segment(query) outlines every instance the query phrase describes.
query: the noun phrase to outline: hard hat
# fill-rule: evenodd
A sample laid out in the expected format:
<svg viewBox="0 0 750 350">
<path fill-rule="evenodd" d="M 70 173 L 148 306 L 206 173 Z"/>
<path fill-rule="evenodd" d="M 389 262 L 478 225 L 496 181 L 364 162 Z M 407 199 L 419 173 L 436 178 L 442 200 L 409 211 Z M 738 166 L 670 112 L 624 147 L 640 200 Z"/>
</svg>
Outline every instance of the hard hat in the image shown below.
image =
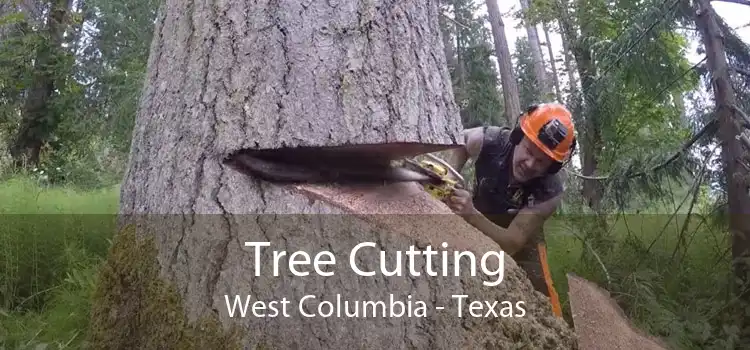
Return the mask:
<svg viewBox="0 0 750 350">
<path fill-rule="evenodd" d="M 567 108 L 560 104 L 556 103 L 548 103 L 532 106 L 520 119 L 520 128 L 525 136 L 545 153 L 557 162 L 563 162 L 566 158 L 573 150 L 575 146 L 576 140 L 572 115 Z"/>
</svg>

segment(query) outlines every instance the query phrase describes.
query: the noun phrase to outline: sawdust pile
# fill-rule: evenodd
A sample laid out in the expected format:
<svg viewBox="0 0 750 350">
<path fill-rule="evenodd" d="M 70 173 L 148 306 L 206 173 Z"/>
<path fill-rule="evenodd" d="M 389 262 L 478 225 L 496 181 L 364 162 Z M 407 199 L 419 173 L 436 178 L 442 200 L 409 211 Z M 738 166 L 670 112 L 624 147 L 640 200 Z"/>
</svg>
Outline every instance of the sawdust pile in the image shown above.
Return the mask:
<svg viewBox="0 0 750 350">
<path fill-rule="evenodd" d="M 449 304 L 451 294 L 468 294 L 472 300 L 491 301 L 525 301 L 527 313 L 522 317 L 490 318 L 458 318 L 453 315 L 438 315 L 419 325 L 429 334 L 427 343 L 396 344 L 419 347 L 426 346 L 440 348 L 480 348 L 575 349 L 577 345 L 574 333 L 564 321 L 553 316 L 547 297 L 534 291 L 524 272 L 506 255 L 504 281 L 497 287 L 482 286 L 481 271 L 474 277 L 450 280 L 426 277 L 420 279 L 432 289 L 427 293 L 440 303 Z M 336 188 L 308 185 L 296 187 L 309 198 L 354 215 L 376 226 L 385 235 L 375 239 L 385 241 L 397 237 L 411 241 L 422 247 L 429 245 L 436 247 L 445 241 L 453 250 L 474 251 L 478 256 L 489 250 L 499 250 L 498 246 L 488 238 L 472 227 L 443 204 L 431 197 L 413 182 L 383 186 L 348 188 Z"/>
<path fill-rule="evenodd" d="M 609 293 L 595 284 L 569 272 L 568 277 L 570 301 L 575 327 L 579 340 L 579 348 L 583 350 L 590 350 L 607 349 L 616 350 L 620 349 L 663 350 L 669 349 L 662 342 L 641 332 L 633 326 L 616 302 L 609 297 Z"/>
</svg>

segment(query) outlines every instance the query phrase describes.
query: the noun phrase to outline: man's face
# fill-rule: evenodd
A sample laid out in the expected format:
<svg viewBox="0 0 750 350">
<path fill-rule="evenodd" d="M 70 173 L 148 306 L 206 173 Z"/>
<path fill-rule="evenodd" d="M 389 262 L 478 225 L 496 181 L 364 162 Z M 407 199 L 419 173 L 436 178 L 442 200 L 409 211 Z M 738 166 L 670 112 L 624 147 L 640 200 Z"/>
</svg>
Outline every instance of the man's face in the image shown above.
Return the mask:
<svg viewBox="0 0 750 350">
<path fill-rule="evenodd" d="M 532 142 L 528 138 L 524 137 L 520 143 L 515 147 L 513 157 L 512 165 L 514 178 L 519 182 L 523 182 L 531 180 L 544 174 L 549 167 L 555 161 L 548 156 Z"/>
</svg>

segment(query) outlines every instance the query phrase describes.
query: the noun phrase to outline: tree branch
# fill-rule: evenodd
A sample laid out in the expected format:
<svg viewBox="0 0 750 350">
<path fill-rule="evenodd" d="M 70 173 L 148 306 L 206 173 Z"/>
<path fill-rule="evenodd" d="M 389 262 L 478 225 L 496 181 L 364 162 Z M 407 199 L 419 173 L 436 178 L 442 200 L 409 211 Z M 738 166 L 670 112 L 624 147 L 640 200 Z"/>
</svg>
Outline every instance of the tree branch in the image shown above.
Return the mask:
<svg viewBox="0 0 750 350">
<path fill-rule="evenodd" d="M 743 124 L 746 128 L 750 128 L 750 117 L 746 114 L 739 108 L 735 105 L 732 106 L 732 107 L 737 114 L 739 114 L 743 122 Z"/>
<path fill-rule="evenodd" d="M 673 154 L 669 159 L 651 168 L 649 172 L 656 171 L 668 165 L 689 149 L 701 138 L 706 134 L 710 132 L 712 133 L 717 125 L 717 121 L 715 119 L 706 124 L 706 125 L 681 147 L 681 149 Z M 567 173 L 586 180 L 607 180 L 612 176 L 587 176 L 565 169 Z M 648 173 L 645 170 L 637 173 L 627 175 L 627 178 L 631 179 L 637 177 L 644 176 Z"/>
<path fill-rule="evenodd" d="M 750 71 L 740 68 L 734 67 L 730 67 L 731 70 L 735 71 L 735 72 L 743 75 L 750 78 Z"/>
<path fill-rule="evenodd" d="M 454 19 L 450 17 L 443 12 L 440 12 L 440 15 L 454 23 L 463 27 L 466 29 L 471 29 L 466 25 L 457 21 Z"/>
<path fill-rule="evenodd" d="M 725 2 L 730 3 L 734 3 L 743 5 L 750 6 L 750 0 L 711 0 L 714 1 Z"/>
</svg>

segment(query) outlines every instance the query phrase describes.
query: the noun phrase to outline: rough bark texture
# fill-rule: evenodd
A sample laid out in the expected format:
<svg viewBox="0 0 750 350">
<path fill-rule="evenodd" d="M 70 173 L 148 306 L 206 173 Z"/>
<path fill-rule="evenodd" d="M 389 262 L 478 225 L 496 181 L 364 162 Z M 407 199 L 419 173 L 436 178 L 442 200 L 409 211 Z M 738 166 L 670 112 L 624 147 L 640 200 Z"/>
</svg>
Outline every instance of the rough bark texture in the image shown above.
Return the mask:
<svg viewBox="0 0 750 350">
<path fill-rule="evenodd" d="M 131 164 L 123 186 L 123 212 L 220 212 L 212 198 L 202 198 L 202 189 L 217 186 L 220 173 L 219 160 L 227 154 L 240 149 L 408 142 L 452 146 L 463 142 L 458 135 L 462 129 L 443 53 L 436 5 L 415 1 L 386 1 L 334 4 L 296 1 L 247 4 L 241 1 L 220 1 L 214 4 L 181 0 L 169 0 L 158 18 L 141 107 L 133 135 Z M 153 193 L 173 193 L 178 200 L 166 203 Z"/>
<path fill-rule="evenodd" d="M 573 274 L 567 274 L 569 290 L 568 294 L 571 306 L 571 311 L 579 341 L 579 350 L 598 350 L 602 349 L 615 350 L 628 350 L 632 349 L 647 350 L 665 350 L 669 348 L 662 341 L 648 335 L 634 327 L 622 310 L 610 296 L 608 292 L 595 284 Z"/>
<path fill-rule="evenodd" d="M 504 29 L 505 29 L 497 1 L 498 0 L 486 0 L 486 4 L 494 40 L 494 45 L 500 73 L 504 102 L 506 118 L 510 126 L 514 125 L 518 117 L 521 113 L 520 100 L 517 81 L 513 73 L 511 57 Z"/>
<path fill-rule="evenodd" d="M 466 259 L 461 259 L 462 277 L 424 277 L 425 265 L 417 258 L 418 277 L 361 277 L 350 268 L 347 254 L 357 243 L 375 241 L 380 248 L 364 248 L 357 263 L 376 270 L 381 249 L 390 268 L 396 251 L 429 244 L 438 251 L 443 241 L 452 249 L 470 250 L 481 253 L 498 247 L 413 183 L 371 188 L 283 187 L 245 176 L 222 165 L 222 157 L 239 149 L 407 142 L 449 146 L 459 144 L 460 120 L 453 98 L 440 35 L 436 2 L 415 1 L 327 2 L 291 1 L 253 4 L 235 0 L 212 3 L 168 0 L 158 19 L 142 103 L 134 131 L 130 164 L 122 186 L 121 205 L 122 223 L 137 224 L 137 237 L 153 237 L 163 289 L 176 291 L 188 322 L 206 318 L 220 321 L 226 327 L 240 327 L 245 347 L 322 349 L 335 348 L 461 348 L 492 347 L 507 348 L 519 343 L 535 349 L 572 349 L 576 344 L 566 324 L 552 315 L 549 302 L 533 289 L 521 270 L 507 257 L 503 283 L 495 287 L 482 286 L 482 276 L 470 277 Z M 92 323 L 103 325 L 97 333 L 122 332 L 145 338 L 107 347 L 156 347 L 158 333 L 139 321 L 154 315 L 141 309 L 150 295 L 164 294 L 143 292 L 138 274 L 123 274 L 114 290 L 102 285 L 100 300 L 110 300 L 112 304 L 101 306 Z M 316 300 L 307 302 L 313 312 L 320 299 L 335 301 L 338 293 L 347 301 L 388 301 L 389 292 L 402 302 L 422 300 L 428 305 L 427 317 L 376 318 L 304 318 L 296 307 L 303 295 L 314 295 Z M 274 277 L 271 250 L 304 251 L 312 256 L 324 249 L 336 255 L 335 276 L 292 276 L 286 265 L 289 255 L 281 259 L 280 276 Z M 526 314 L 521 317 L 495 318 L 456 317 L 454 294 L 465 294 L 480 301 L 525 301 Z M 255 301 L 289 300 L 289 317 L 229 317 L 225 296 L 251 296 L 251 312 Z M 245 242 L 268 241 L 273 246 L 263 249 L 260 276 L 255 276 L 255 253 Z M 136 297 L 116 298 L 109 293 L 128 294 L 128 287 Z M 165 323 L 184 326 L 178 316 Z M 444 311 L 435 311 L 434 305 L 445 305 Z M 109 270 L 119 271 L 114 262 Z M 454 264 L 447 264 L 452 276 Z"/>
</svg>

